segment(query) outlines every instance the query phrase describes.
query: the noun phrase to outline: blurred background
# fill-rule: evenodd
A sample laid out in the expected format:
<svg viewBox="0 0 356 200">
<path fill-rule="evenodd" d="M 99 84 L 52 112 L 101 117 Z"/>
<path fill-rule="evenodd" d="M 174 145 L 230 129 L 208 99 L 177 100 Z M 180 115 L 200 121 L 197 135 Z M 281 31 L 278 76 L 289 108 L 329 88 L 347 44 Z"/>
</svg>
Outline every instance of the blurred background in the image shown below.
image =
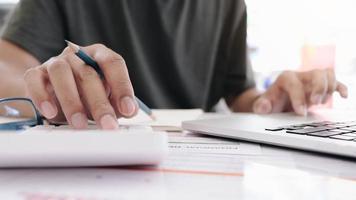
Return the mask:
<svg viewBox="0 0 356 200">
<path fill-rule="evenodd" d="M 356 108 L 355 88 L 356 84 L 356 38 L 356 0 L 271 0 L 267 1 L 255 0 L 245 0 L 248 7 L 248 41 L 250 48 L 250 54 L 251 60 L 256 76 L 257 83 L 260 89 L 264 88 L 283 70 L 306 70 L 318 68 L 334 67 L 339 80 L 340 80 L 348 85 L 350 94 L 348 103 L 334 95 L 333 103 L 330 102 L 329 106 L 347 109 L 352 108 Z"/>
<path fill-rule="evenodd" d="M 257 87 L 262 90 L 268 86 L 281 71 L 286 70 L 309 70 L 309 69 L 330 67 L 335 68 L 338 79 L 348 85 L 350 94 L 348 103 L 335 96 L 333 100 L 329 105 L 338 108 L 356 108 L 356 101 L 356 92 L 355 88 L 356 84 L 356 58 L 356 0 L 271 0 L 267 1 L 259 0 L 246 0 L 248 12 L 248 39 L 251 61 L 256 77 Z M 4 17 L 9 10 L 19 1 L 17 0 L 0 0 L 0 26 L 4 21 Z"/>
</svg>

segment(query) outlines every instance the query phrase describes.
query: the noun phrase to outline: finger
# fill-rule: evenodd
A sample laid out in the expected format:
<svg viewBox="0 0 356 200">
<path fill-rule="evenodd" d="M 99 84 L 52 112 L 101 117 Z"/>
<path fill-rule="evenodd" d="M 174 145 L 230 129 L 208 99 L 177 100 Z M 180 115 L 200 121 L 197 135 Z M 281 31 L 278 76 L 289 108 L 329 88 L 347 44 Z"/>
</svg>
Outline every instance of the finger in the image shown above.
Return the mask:
<svg viewBox="0 0 356 200">
<path fill-rule="evenodd" d="M 326 104 L 330 99 L 331 101 L 332 95 L 328 94 L 326 95 L 325 96 L 322 101 L 322 104 Z"/>
<path fill-rule="evenodd" d="M 346 98 L 348 97 L 348 90 L 347 86 L 342 83 L 338 81 L 336 85 L 336 91 L 338 91 L 341 97 Z"/>
<path fill-rule="evenodd" d="M 330 100 L 333 93 L 336 89 L 336 84 L 337 84 L 334 72 L 332 69 L 328 69 L 326 70 L 327 80 L 327 87 L 324 97 L 323 95 L 322 103 L 325 104 Z"/>
<path fill-rule="evenodd" d="M 281 112 L 285 111 L 286 107 L 288 103 L 288 98 L 285 94 L 285 92 L 277 88 L 278 83 L 276 81 L 270 88 L 257 99 L 255 101 L 253 105 L 253 111 L 256 113 L 263 114 Z"/>
<path fill-rule="evenodd" d="M 58 112 L 55 118 L 49 119 L 47 118 L 48 121 L 53 124 L 60 123 L 68 124 L 67 123 L 67 121 L 62 109 L 61 110 L 60 104 L 55 94 L 54 88 L 53 87 L 48 80 L 49 83 L 46 88 L 49 94 L 53 100 L 54 104 L 58 109 L 59 107 Z M 45 73 L 48 74 L 47 69 L 43 69 L 47 72 Z"/>
<path fill-rule="evenodd" d="M 325 92 L 329 95 L 332 95 L 334 91 L 335 91 L 337 86 L 337 82 L 334 71 L 333 69 L 327 69 L 326 74 L 327 72 L 327 92 Z"/>
<path fill-rule="evenodd" d="M 328 76 L 326 72 L 322 70 L 315 70 L 309 73 L 311 76 L 312 77 L 310 81 L 311 81 L 311 92 L 309 100 L 311 104 L 321 104 L 326 95 L 328 90 Z"/>
<path fill-rule="evenodd" d="M 117 118 L 126 117 L 122 115 L 119 111 L 118 106 L 117 108 L 116 103 L 112 96 L 111 91 L 111 89 L 109 85 L 106 80 L 102 80 L 104 85 L 105 90 L 107 98 L 109 99 L 111 105 L 113 106 L 114 110 L 115 113 Z"/>
<path fill-rule="evenodd" d="M 256 99 L 253 105 L 253 112 L 259 114 L 267 114 L 272 112 L 272 104 L 270 100 L 264 96 L 263 95 Z"/>
<path fill-rule="evenodd" d="M 47 62 L 47 66 L 49 77 L 57 98 L 60 104 L 64 114 L 68 122 L 75 128 L 82 129 L 87 127 L 87 117 L 85 113 L 84 108 L 79 96 L 76 84 L 71 67 L 67 61 L 61 57 L 57 57 Z"/>
<path fill-rule="evenodd" d="M 130 80 L 126 64 L 122 56 L 116 53 L 110 49 L 104 46 L 105 45 L 93 45 L 83 49 L 91 53 L 93 57 L 97 62 L 103 71 L 106 80 L 110 88 L 111 92 L 111 97 L 115 107 L 119 112 L 122 115 L 126 117 L 131 117 L 137 112 L 138 108 L 137 102 L 135 101 L 133 88 Z"/>
<path fill-rule="evenodd" d="M 84 64 L 76 55 L 72 54 L 67 54 L 66 58 L 72 66 L 73 71 L 76 78 L 76 82 L 78 87 L 81 92 L 82 98 L 85 102 L 91 115 L 98 125 L 103 129 L 117 129 L 118 127 L 117 118 L 113 109 L 107 97 L 105 89 L 102 81 L 96 71 L 92 68 Z"/>
<path fill-rule="evenodd" d="M 288 95 L 294 110 L 298 115 L 303 115 L 303 116 L 307 115 L 306 99 L 303 84 L 297 76 L 296 73 L 290 72 L 284 72 L 277 80 L 276 82 L 281 89 L 285 91 Z"/>
<path fill-rule="evenodd" d="M 41 67 L 36 67 L 38 68 L 32 68 L 26 71 L 24 75 L 24 79 L 26 84 L 26 87 L 28 94 L 32 100 L 43 116 L 49 119 L 56 117 L 58 110 L 54 102 L 46 88 L 49 83 L 48 82 L 47 75 L 44 71 L 39 68 Z"/>
</svg>

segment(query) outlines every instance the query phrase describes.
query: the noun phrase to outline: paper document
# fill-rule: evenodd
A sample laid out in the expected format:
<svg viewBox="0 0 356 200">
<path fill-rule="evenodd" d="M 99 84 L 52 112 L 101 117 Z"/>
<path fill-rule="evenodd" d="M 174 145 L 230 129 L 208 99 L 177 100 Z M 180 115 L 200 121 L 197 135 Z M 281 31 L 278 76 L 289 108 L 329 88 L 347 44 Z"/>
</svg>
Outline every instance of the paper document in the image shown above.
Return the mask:
<svg viewBox="0 0 356 200">
<path fill-rule="evenodd" d="M 243 170 L 243 163 L 245 156 L 257 156 L 261 154 L 261 148 L 259 144 L 247 143 L 233 140 L 223 139 L 191 133 L 168 133 L 169 143 L 169 155 L 155 170 L 172 172 L 177 173 L 206 174 L 225 175 L 240 176 Z"/>
<path fill-rule="evenodd" d="M 181 125 L 182 121 L 191 120 L 196 119 L 204 113 L 201 109 L 166 109 L 168 110 L 162 109 L 154 109 L 153 112 L 157 119 L 154 121 L 142 111 L 140 110 L 136 116 L 132 118 L 128 119 L 123 118 L 119 119 L 119 124 L 124 125 L 145 125 L 152 126 L 155 131 L 181 131 Z"/>
<path fill-rule="evenodd" d="M 176 134 L 174 135 L 170 134 L 169 139 L 169 148 L 170 152 L 189 153 L 197 153 L 218 154 L 242 154 L 257 155 L 261 153 L 260 145 L 237 141 L 235 140 L 224 139 L 190 133 L 184 134 Z"/>
</svg>

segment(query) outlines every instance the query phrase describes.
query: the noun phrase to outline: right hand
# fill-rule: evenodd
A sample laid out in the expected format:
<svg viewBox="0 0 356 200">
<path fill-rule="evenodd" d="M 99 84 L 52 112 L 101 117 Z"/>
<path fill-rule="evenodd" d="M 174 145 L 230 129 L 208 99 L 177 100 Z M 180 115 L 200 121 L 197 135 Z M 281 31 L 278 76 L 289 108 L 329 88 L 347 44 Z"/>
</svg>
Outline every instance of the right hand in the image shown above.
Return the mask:
<svg viewBox="0 0 356 200">
<path fill-rule="evenodd" d="M 24 78 L 26 85 L 27 93 L 43 116 L 51 121 L 58 122 L 66 121 L 75 128 L 80 129 L 86 128 L 88 123 L 88 118 L 94 119 L 97 124 L 103 129 L 114 129 L 118 128 L 117 117 L 132 117 L 138 112 L 138 106 L 134 97 L 134 93 L 125 62 L 121 56 L 100 43 L 81 48 L 95 60 L 96 60 L 105 75 L 105 80 L 101 80 L 99 76 L 95 70 L 87 65 L 79 58 L 75 54 L 69 47 L 65 48 L 61 54 L 50 59 L 41 65 L 26 71 Z"/>
</svg>

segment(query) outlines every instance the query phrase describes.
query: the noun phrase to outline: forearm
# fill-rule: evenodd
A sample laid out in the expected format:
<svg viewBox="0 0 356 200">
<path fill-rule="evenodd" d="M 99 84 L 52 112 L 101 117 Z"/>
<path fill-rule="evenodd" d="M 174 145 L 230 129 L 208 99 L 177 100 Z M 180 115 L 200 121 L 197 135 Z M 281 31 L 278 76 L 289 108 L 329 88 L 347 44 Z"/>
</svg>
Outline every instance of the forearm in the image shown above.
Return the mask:
<svg viewBox="0 0 356 200">
<path fill-rule="evenodd" d="M 13 97 L 24 97 L 26 96 L 24 80 L 23 79 L 23 72 L 17 71 L 11 69 L 11 65 L 0 62 L 0 98 Z"/>
<path fill-rule="evenodd" d="M 0 39 L 0 98 L 13 97 L 26 97 L 26 92 L 23 77 L 25 73 L 29 68 L 37 66 L 40 64 L 39 61 L 26 51 L 15 45 L 7 41 Z"/>
<path fill-rule="evenodd" d="M 17 68 L 15 68 L 10 64 L 12 63 L 4 64 L 6 63 L 0 61 L 0 98 L 19 97 L 27 97 L 26 92 L 23 76 L 24 72 L 20 71 L 16 71 Z M 27 116 L 32 117 L 33 113 L 32 109 L 27 105 L 29 104 L 18 103 L 12 102 L 11 104 L 7 103 L 6 105 L 10 106 L 17 109 L 21 111 L 21 116 Z M 8 116 L 6 109 L 3 109 L 3 106 L 0 106 L 0 115 L 3 116 Z"/>
<path fill-rule="evenodd" d="M 256 88 L 252 88 L 247 90 L 238 96 L 235 96 L 228 99 L 227 100 L 228 105 L 233 112 L 252 112 L 253 110 L 253 104 L 255 101 L 261 94 L 262 93 L 258 92 Z"/>
</svg>

